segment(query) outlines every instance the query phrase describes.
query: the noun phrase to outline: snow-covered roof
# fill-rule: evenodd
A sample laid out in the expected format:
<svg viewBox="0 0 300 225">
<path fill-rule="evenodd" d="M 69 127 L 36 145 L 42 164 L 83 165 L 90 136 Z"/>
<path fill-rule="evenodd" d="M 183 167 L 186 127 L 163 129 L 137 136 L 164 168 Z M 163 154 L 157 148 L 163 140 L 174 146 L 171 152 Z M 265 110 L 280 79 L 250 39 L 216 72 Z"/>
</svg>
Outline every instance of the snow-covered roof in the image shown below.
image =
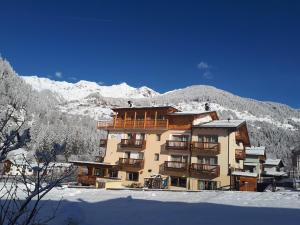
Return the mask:
<svg viewBox="0 0 300 225">
<path fill-rule="evenodd" d="M 246 155 L 253 155 L 264 156 L 265 154 L 265 147 L 263 146 L 259 147 L 255 147 L 251 146 L 253 147 L 247 147 L 245 148 L 246 152 Z"/>
<path fill-rule="evenodd" d="M 20 159 L 24 160 L 24 156 L 25 158 L 28 152 L 23 148 L 20 148 L 9 152 L 7 155 L 7 159 L 12 160 L 16 160 L 17 158 Z"/>
<path fill-rule="evenodd" d="M 193 126 L 195 127 L 212 128 L 212 127 L 225 128 L 237 128 L 241 126 L 241 125 L 245 123 L 245 120 L 213 120 L 213 121 L 197 125 Z"/>
<path fill-rule="evenodd" d="M 259 163 L 251 162 L 244 162 L 244 165 L 249 166 L 257 166 L 258 164 Z"/>
<path fill-rule="evenodd" d="M 216 113 L 216 111 L 204 111 L 206 112 L 202 111 L 180 111 L 171 113 L 167 114 L 169 115 L 198 115 L 203 114 Z"/>
<path fill-rule="evenodd" d="M 49 163 L 49 166 L 60 167 L 69 167 L 73 164 L 69 163 L 56 162 L 53 162 Z"/>
<path fill-rule="evenodd" d="M 133 106 L 131 107 L 116 107 L 111 109 L 114 110 L 124 110 L 124 109 L 128 110 L 143 109 L 166 109 L 171 108 L 177 110 L 179 110 L 172 106 Z"/>
<path fill-rule="evenodd" d="M 278 166 L 281 162 L 282 164 L 282 160 L 280 159 L 267 159 L 264 164 L 267 165 L 271 165 Z"/>
<path fill-rule="evenodd" d="M 266 171 L 265 170 L 264 175 L 275 176 L 288 176 L 288 174 L 286 172 L 282 171 Z"/>
<path fill-rule="evenodd" d="M 234 171 L 233 170 L 232 175 L 239 176 L 256 177 L 257 177 L 257 173 L 248 172 L 240 171 Z"/>
<path fill-rule="evenodd" d="M 77 164 L 83 164 L 98 165 L 107 165 L 107 166 L 111 165 L 112 167 L 113 164 L 101 162 L 87 161 L 69 161 L 70 163 Z"/>
</svg>

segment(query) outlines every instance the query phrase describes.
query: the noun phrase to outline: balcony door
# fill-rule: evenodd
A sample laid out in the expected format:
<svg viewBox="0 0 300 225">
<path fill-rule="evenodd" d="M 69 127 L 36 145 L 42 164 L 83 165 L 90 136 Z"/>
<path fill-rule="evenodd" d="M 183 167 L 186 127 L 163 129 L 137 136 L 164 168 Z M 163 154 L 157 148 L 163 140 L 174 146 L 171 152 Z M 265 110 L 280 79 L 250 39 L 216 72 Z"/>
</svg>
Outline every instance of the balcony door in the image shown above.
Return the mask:
<svg viewBox="0 0 300 225">
<path fill-rule="evenodd" d="M 218 143 L 218 136 L 216 135 L 199 135 L 198 138 L 198 142 L 205 142 L 214 143 Z"/>
<path fill-rule="evenodd" d="M 144 154 L 139 152 L 125 152 L 125 157 L 123 158 L 134 159 L 142 159 L 144 158 Z"/>
<path fill-rule="evenodd" d="M 218 182 L 214 181 L 206 180 L 198 180 L 198 189 L 201 190 L 216 190 L 218 187 Z"/>
<path fill-rule="evenodd" d="M 171 160 L 170 161 L 180 162 L 187 163 L 188 161 L 188 156 L 184 155 L 171 155 Z"/>
<path fill-rule="evenodd" d="M 180 141 L 178 142 L 183 141 L 188 141 L 189 137 L 188 135 L 172 135 L 171 140 L 174 141 Z"/>
<path fill-rule="evenodd" d="M 143 133 L 128 133 L 127 135 L 127 139 L 136 140 L 144 140 L 145 138 L 145 134 Z"/>
<path fill-rule="evenodd" d="M 197 159 L 197 163 L 200 164 L 214 165 L 218 165 L 218 158 L 216 157 L 202 156 L 198 156 Z"/>
</svg>

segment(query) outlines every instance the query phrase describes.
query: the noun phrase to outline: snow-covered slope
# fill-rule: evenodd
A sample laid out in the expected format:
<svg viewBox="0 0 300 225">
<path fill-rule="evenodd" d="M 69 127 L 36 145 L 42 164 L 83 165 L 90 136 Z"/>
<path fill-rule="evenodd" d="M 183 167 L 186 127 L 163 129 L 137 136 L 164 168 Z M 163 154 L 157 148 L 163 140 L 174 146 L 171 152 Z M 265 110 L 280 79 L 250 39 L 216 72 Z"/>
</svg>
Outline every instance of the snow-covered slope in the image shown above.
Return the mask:
<svg viewBox="0 0 300 225">
<path fill-rule="evenodd" d="M 99 94 L 104 97 L 125 98 L 142 98 L 158 96 L 160 94 L 151 89 L 144 86 L 139 88 L 135 88 L 130 86 L 125 83 L 117 84 L 119 85 L 105 86 L 101 86 L 96 83 L 82 80 L 76 83 L 70 83 L 63 81 L 54 81 L 47 78 L 42 78 L 35 76 L 22 76 L 26 83 L 30 84 L 35 90 L 40 91 L 45 90 L 49 90 L 54 93 L 58 94 L 61 97 L 67 101 L 82 99 L 92 94 Z"/>
<path fill-rule="evenodd" d="M 37 91 L 46 90 L 51 91 L 56 98 L 60 103 L 58 106 L 61 111 L 70 114 L 88 116 L 96 120 L 106 118 L 110 118 L 112 107 L 122 107 L 127 106 L 128 98 L 137 106 L 171 105 L 183 111 L 203 111 L 206 102 L 210 103 L 211 110 L 217 111 L 220 118 L 225 119 L 229 118 L 236 119 L 245 119 L 247 122 L 252 145 L 265 145 L 267 148 L 267 152 L 276 157 L 288 158 L 292 148 L 300 141 L 300 111 L 292 108 L 286 105 L 272 102 L 263 102 L 234 95 L 230 93 L 211 86 L 201 85 L 197 85 L 175 90 L 160 94 L 146 87 L 136 88 L 131 87 L 124 83 L 118 85 L 106 86 L 101 86 L 93 82 L 83 81 L 74 84 L 72 83 L 53 81 L 47 78 L 29 77 L 21 77 Z"/>
</svg>

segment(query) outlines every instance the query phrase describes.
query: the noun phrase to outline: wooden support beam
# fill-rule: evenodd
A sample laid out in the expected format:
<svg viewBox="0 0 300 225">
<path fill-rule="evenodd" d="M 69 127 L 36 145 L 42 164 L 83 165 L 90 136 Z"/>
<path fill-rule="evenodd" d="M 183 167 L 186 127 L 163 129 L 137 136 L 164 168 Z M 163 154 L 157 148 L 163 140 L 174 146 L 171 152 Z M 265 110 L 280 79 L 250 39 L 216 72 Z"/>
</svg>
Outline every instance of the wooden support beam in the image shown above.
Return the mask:
<svg viewBox="0 0 300 225">
<path fill-rule="evenodd" d="M 137 114 L 135 110 L 134 115 L 134 123 L 133 127 L 135 128 L 136 124 L 136 118 Z"/>
<path fill-rule="evenodd" d="M 126 122 L 127 116 L 127 112 L 125 112 L 124 121 L 124 129 L 126 126 Z"/>
<path fill-rule="evenodd" d="M 154 127 L 158 126 L 157 125 L 157 111 L 155 111 L 155 118 Z"/>
<path fill-rule="evenodd" d="M 145 111 L 144 118 L 144 130 L 146 127 L 146 123 L 147 115 L 147 111 Z"/>
<path fill-rule="evenodd" d="M 117 119 L 117 115 L 115 115 L 114 118 L 114 129 L 116 127 Z"/>
</svg>

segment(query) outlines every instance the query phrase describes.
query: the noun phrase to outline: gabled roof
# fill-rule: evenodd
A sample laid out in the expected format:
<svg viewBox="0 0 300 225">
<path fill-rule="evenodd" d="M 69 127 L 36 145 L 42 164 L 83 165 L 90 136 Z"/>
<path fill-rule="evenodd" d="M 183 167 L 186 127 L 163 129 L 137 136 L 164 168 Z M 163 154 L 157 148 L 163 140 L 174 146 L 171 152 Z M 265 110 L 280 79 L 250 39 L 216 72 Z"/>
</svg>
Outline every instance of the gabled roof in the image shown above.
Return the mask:
<svg viewBox="0 0 300 225">
<path fill-rule="evenodd" d="M 252 177 L 256 177 L 259 175 L 256 173 L 249 172 L 239 171 L 235 171 L 231 173 L 233 174 L 231 175 L 237 176 L 241 176 Z"/>
<path fill-rule="evenodd" d="M 251 146 L 253 147 L 246 147 L 245 149 L 246 155 L 250 155 L 263 156 L 265 155 L 265 147 L 263 146 L 259 147 L 255 147 Z"/>
<path fill-rule="evenodd" d="M 283 167 L 284 165 L 281 159 L 267 159 L 264 164 L 266 165 L 281 166 Z"/>
<path fill-rule="evenodd" d="M 208 128 L 238 128 L 247 122 L 244 120 L 213 120 L 213 121 L 197 125 L 193 126 L 195 127 Z"/>
<path fill-rule="evenodd" d="M 116 108 L 112 108 L 113 111 L 126 110 L 131 110 L 133 111 L 138 109 L 141 110 L 146 110 L 161 109 L 170 109 L 174 111 L 179 111 L 179 110 L 172 106 L 134 106 L 132 107 L 124 107 Z"/>
<path fill-rule="evenodd" d="M 288 176 L 288 174 L 286 172 L 282 171 L 264 171 L 263 174 L 269 176 L 280 176 L 278 177 L 284 176 Z"/>
<path fill-rule="evenodd" d="M 196 116 L 205 115 L 209 115 L 214 119 L 219 120 L 218 115 L 216 111 L 178 111 L 176 112 L 168 113 L 168 116 Z"/>
</svg>

